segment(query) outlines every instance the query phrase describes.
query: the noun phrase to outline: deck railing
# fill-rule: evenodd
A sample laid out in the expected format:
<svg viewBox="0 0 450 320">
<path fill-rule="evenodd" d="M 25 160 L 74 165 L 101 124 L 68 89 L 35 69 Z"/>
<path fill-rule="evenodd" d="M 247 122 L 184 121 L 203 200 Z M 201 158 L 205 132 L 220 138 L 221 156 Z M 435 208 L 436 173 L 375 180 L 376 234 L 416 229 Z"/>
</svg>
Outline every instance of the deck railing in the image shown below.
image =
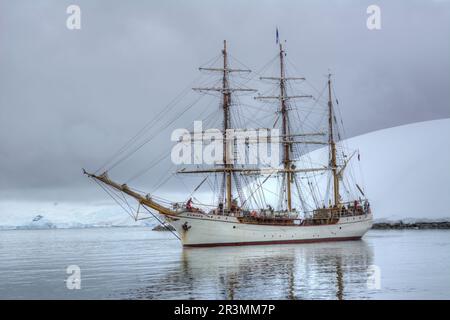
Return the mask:
<svg viewBox="0 0 450 320">
<path fill-rule="evenodd" d="M 361 202 L 357 202 L 356 207 L 354 202 L 345 202 L 340 204 L 339 207 L 324 207 L 315 209 L 304 213 L 304 218 L 299 218 L 299 213 L 284 211 L 276 211 L 272 209 L 263 209 L 256 211 L 238 209 L 232 210 L 224 209 L 220 210 L 217 208 L 208 213 L 200 208 L 193 207 L 188 209 L 185 203 L 173 203 L 173 209 L 179 212 L 185 211 L 187 210 L 195 213 L 204 214 L 213 214 L 240 217 L 251 217 L 266 218 L 287 219 L 295 220 L 314 219 L 320 220 L 321 219 L 346 217 L 353 216 L 364 215 L 370 212 L 370 205 L 365 199 Z M 318 213 L 324 212 L 324 217 L 319 217 Z"/>
</svg>

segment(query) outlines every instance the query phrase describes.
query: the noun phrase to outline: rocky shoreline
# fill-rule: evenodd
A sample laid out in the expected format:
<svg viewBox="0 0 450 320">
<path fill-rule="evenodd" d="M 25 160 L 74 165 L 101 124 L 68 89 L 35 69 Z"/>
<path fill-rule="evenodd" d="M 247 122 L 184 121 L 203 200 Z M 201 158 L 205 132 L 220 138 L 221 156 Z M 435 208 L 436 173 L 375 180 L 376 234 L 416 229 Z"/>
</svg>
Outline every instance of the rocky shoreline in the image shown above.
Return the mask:
<svg viewBox="0 0 450 320">
<path fill-rule="evenodd" d="M 413 229 L 417 230 L 444 229 L 450 229 L 450 221 L 434 222 L 411 222 L 411 223 L 399 221 L 400 222 L 375 222 L 372 227 L 372 229 L 379 230 L 394 230 Z"/>
</svg>

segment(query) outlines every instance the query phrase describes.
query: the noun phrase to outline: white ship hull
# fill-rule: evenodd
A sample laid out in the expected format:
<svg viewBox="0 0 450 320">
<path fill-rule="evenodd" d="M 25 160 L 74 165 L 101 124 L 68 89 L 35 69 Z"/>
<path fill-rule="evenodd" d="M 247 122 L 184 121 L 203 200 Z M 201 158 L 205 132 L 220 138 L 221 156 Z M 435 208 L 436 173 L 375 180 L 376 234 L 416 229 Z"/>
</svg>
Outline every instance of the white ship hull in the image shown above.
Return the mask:
<svg viewBox="0 0 450 320">
<path fill-rule="evenodd" d="M 166 217 L 167 221 L 174 227 L 179 235 L 183 245 L 192 247 L 211 246 L 250 245 L 299 243 L 310 242 L 332 241 L 355 240 L 359 239 L 372 227 L 372 214 L 368 214 L 346 217 L 341 217 L 336 224 L 304 226 L 296 225 L 272 225 L 241 223 L 236 217 L 216 215 L 207 215 L 188 212 L 184 212 L 178 215 Z"/>
</svg>

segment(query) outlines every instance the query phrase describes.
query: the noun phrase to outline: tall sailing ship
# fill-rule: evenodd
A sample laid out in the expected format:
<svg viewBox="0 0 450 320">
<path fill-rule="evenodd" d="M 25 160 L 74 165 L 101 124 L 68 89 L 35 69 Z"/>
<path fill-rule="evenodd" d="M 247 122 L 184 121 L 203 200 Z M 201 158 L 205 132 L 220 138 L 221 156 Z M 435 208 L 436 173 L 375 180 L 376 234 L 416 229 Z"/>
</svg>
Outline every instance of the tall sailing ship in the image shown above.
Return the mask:
<svg viewBox="0 0 450 320">
<path fill-rule="evenodd" d="M 193 88 L 204 93 L 215 92 L 221 99 L 219 111 L 222 115 L 221 141 L 223 148 L 223 160 L 210 166 L 179 169 L 177 174 L 196 174 L 206 176 L 194 190 L 214 175 L 217 186 L 215 203 L 205 204 L 195 203 L 192 199 L 192 194 L 183 202 L 164 201 L 154 195 L 146 194 L 124 184 L 113 181 L 105 170 L 102 174 L 83 172 L 111 195 L 115 193 L 136 199 L 138 203 L 137 213 L 142 207 L 164 225 L 170 224 L 175 230 L 175 234 L 184 246 L 214 246 L 279 244 L 360 239 L 371 227 L 373 219 L 369 202 L 361 186 L 346 178 L 346 171 L 356 151 L 349 155 L 341 148 L 333 95 L 331 74 L 328 75 L 325 89 L 327 93 L 326 112 L 326 132 L 294 132 L 294 120 L 302 121 L 301 117 L 293 117 L 294 99 L 309 99 L 311 95 L 288 95 L 289 83 L 306 79 L 287 76 L 285 59 L 286 54 L 280 42 L 277 56 L 279 75 L 259 78 L 276 84 L 277 94 L 267 96 L 257 95 L 253 97 L 259 102 L 271 101 L 276 102 L 276 120 L 274 126 L 279 134 L 268 143 L 279 143 L 280 162 L 278 166 L 268 168 L 261 165 L 239 165 L 231 153 L 236 142 L 230 138 L 230 129 L 237 128 L 232 113 L 236 93 L 257 91 L 244 87 L 231 87 L 230 74 L 249 73 L 247 69 L 230 68 L 226 42 L 221 53 L 223 65 L 199 69 L 220 74 L 221 86 Z M 299 161 L 309 155 L 300 146 L 322 145 L 328 152 L 327 163 L 319 166 L 310 161 Z M 321 187 L 315 178 L 316 174 L 327 175 L 326 197 L 319 198 L 316 191 Z M 277 192 L 270 192 L 264 186 L 271 179 L 277 179 Z M 278 204 L 274 207 L 267 203 L 269 197 L 276 198 Z M 258 140 L 247 139 L 244 144 L 263 143 Z M 190 137 L 195 140 L 195 133 L 189 133 Z M 342 185 L 347 192 L 341 192 Z M 160 220 L 161 215 L 166 222 Z"/>
</svg>

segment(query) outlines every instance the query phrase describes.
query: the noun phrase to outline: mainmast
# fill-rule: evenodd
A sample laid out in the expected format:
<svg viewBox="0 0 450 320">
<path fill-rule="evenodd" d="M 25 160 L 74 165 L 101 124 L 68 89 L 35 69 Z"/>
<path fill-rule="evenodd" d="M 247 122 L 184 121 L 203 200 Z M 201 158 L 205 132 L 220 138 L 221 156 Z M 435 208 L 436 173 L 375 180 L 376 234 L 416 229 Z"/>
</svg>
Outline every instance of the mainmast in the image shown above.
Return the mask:
<svg viewBox="0 0 450 320">
<path fill-rule="evenodd" d="M 279 45 L 280 51 L 279 55 L 280 59 L 280 105 L 281 103 L 280 109 L 282 117 L 282 133 L 283 137 L 288 137 L 289 133 L 288 112 L 286 106 L 286 96 L 285 81 L 284 58 L 284 53 L 283 48 L 281 42 Z M 291 168 L 290 149 L 290 145 L 288 141 L 284 141 L 283 154 L 284 169 L 286 170 L 285 175 L 286 186 L 287 206 L 287 210 L 290 211 L 292 210 L 291 186 L 292 178 L 290 170 Z M 286 138 L 282 140 L 287 140 Z"/>
<path fill-rule="evenodd" d="M 301 98 L 312 98 L 312 95 L 304 95 L 288 96 L 286 92 L 286 82 L 292 80 L 305 80 L 305 78 L 291 77 L 286 77 L 284 60 L 285 52 L 281 43 L 279 43 L 280 77 L 261 77 L 260 79 L 279 81 L 280 92 L 279 96 L 259 96 L 258 99 L 277 99 L 280 103 L 280 108 L 279 112 L 281 113 L 282 121 L 281 129 L 282 133 L 283 155 L 282 153 L 283 160 L 285 188 L 286 188 L 286 203 L 288 211 L 292 211 L 292 193 L 291 189 L 294 178 L 294 173 L 297 171 L 292 168 L 292 161 L 290 153 L 291 152 L 292 138 L 289 126 L 289 118 L 287 101 L 292 99 Z"/>
<path fill-rule="evenodd" d="M 334 206 L 338 206 L 340 202 L 339 187 L 339 178 L 337 170 L 336 151 L 336 145 L 334 140 L 333 131 L 333 121 L 334 117 L 333 112 L 332 98 L 331 89 L 331 73 L 328 76 L 328 106 L 329 138 L 329 144 L 330 150 L 329 155 L 333 178 L 334 202 Z"/>
</svg>

